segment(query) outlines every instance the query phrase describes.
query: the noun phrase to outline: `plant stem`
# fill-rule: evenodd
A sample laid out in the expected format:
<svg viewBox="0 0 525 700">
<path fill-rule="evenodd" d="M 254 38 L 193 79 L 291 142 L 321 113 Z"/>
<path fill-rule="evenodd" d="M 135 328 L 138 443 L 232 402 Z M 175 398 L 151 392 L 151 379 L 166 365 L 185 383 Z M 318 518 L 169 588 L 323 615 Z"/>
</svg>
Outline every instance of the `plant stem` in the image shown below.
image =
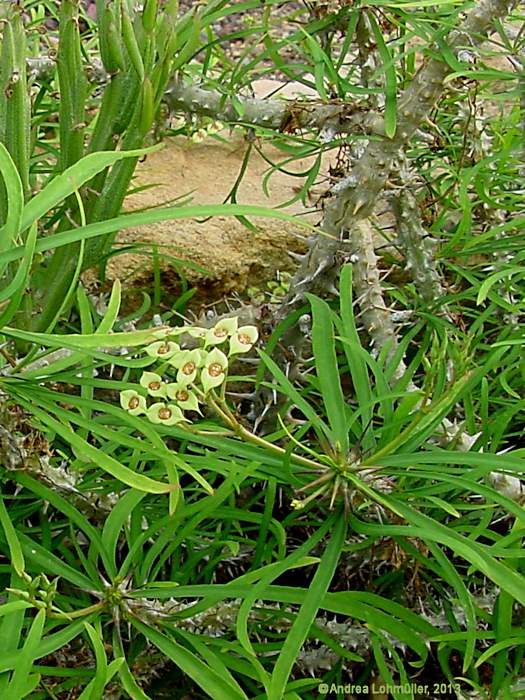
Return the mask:
<svg viewBox="0 0 525 700">
<path fill-rule="evenodd" d="M 105 605 L 105 601 L 101 601 L 85 608 L 83 608 L 70 613 L 63 612 L 59 613 L 50 613 L 48 617 L 71 620 L 72 619 L 85 616 L 97 611 L 103 609 Z"/>
<path fill-rule="evenodd" d="M 216 401 L 211 396 L 207 396 L 207 402 L 225 423 L 230 426 L 234 433 L 239 437 L 253 444 L 260 446 L 269 451 L 280 456 L 289 456 L 297 463 L 312 469 L 320 470 L 326 470 L 326 465 L 293 453 L 288 453 L 285 449 L 278 446 L 253 433 L 240 424 L 225 404 L 220 401 Z"/>
</svg>

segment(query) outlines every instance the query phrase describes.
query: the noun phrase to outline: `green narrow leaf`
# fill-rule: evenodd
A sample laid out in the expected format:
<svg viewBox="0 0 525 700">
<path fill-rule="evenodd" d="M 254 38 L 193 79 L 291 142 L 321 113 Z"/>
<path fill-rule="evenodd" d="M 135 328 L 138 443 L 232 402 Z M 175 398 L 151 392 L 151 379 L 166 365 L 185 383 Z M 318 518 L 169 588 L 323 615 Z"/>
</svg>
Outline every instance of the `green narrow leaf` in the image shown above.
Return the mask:
<svg viewBox="0 0 525 700">
<path fill-rule="evenodd" d="M 37 241 L 35 252 L 42 252 L 62 247 L 82 240 L 86 240 L 128 228 L 154 223 L 160 221 L 190 218 L 204 218 L 212 216 L 258 216 L 292 222 L 296 225 L 313 231 L 314 227 L 293 215 L 266 207 L 248 205 L 228 204 L 200 205 L 184 207 L 169 207 L 127 214 L 50 235 Z M 17 246 L 16 248 L 0 253 L 0 265 L 24 257 L 24 246 Z M 36 220 L 47 211 L 42 201 L 36 212 L 35 207 L 21 224 L 22 229 L 26 221 Z M 40 195 L 36 195 L 30 203 Z M 133 152 L 127 151 L 128 156 Z M 101 154 L 90 154 L 96 156 Z"/>
<path fill-rule="evenodd" d="M 84 574 L 64 562 L 45 548 L 24 534 L 20 534 L 19 539 L 21 543 L 26 560 L 34 565 L 38 570 L 55 576 L 59 576 L 81 589 L 90 589 L 97 588 L 99 582 L 94 582 Z"/>
<path fill-rule="evenodd" d="M 21 231 L 20 224 L 24 202 L 24 195 L 22 182 L 12 158 L 4 144 L 0 140 L 0 170 L 3 179 L 6 192 L 7 202 L 7 209 L 6 213 L 5 224 L 0 230 L 0 252 L 7 250 L 17 242 L 17 239 Z M 4 267 L 0 268 L 0 276 L 2 275 Z"/>
<path fill-rule="evenodd" d="M 392 139 L 395 135 L 397 126 L 397 82 L 395 65 L 394 60 L 387 45 L 384 40 L 382 32 L 373 13 L 369 12 L 367 15 L 374 33 L 378 51 L 382 59 L 385 76 L 385 102 L 384 117 L 385 133 L 387 137 Z"/>
<path fill-rule="evenodd" d="M 331 431 L 327 424 L 320 418 L 315 410 L 303 397 L 295 388 L 273 360 L 262 350 L 258 350 L 259 355 L 275 379 L 279 382 L 280 390 L 294 402 L 294 403 L 310 421 L 319 438 L 324 441 L 324 437 L 331 441 Z"/>
<path fill-rule="evenodd" d="M 113 677 L 122 667 L 125 661 L 123 657 L 118 657 L 108 664 L 105 681 L 105 686 L 109 683 Z M 92 690 L 95 684 L 95 679 L 92 679 L 78 698 L 78 700 L 100 700 L 102 696 L 99 694 L 94 694 Z"/>
<path fill-rule="evenodd" d="M 519 637 L 511 637 L 492 645 L 478 657 L 474 666 L 478 668 L 489 660 L 493 656 L 504 650 L 506 650 L 512 647 L 517 647 L 525 644 L 525 639 L 524 635 Z M 505 655 L 506 659 L 507 655 Z"/>
<path fill-rule="evenodd" d="M 92 681 L 89 698 L 91 700 L 97 700 L 103 696 L 107 676 L 108 668 L 107 659 L 102 639 L 100 620 L 97 623 L 97 629 L 88 623 L 84 623 L 85 629 L 90 639 L 95 655 L 95 675 Z"/>
<path fill-rule="evenodd" d="M 8 602 L 0 607 L 0 642 L 2 646 L 2 654 L 5 655 L 17 649 L 18 645 L 24 625 L 25 616 L 27 608 L 33 608 L 33 606 L 25 601 L 20 600 L 14 593 L 8 592 Z M 0 669 L 0 697 L 5 697 L 6 689 L 10 679 L 10 675 L 6 669 Z M 10 587 L 13 589 L 22 589 L 24 585 L 24 581 L 13 569 L 10 579 Z"/>
<path fill-rule="evenodd" d="M 0 328 L 11 321 L 15 315 L 20 309 L 26 289 L 27 284 L 31 271 L 37 236 L 37 224 L 31 226 L 24 249 L 23 259 L 12 281 L 0 294 L 1 300 L 11 298 L 7 306 L 0 315 Z"/>
<path fill-rule="evenodd" d="M 500 591 L 493 612 L 493 625 L 495 632 L 495 645 L 486 652 L 497 652 L 493 665 L 493 689 L 495 694 L 499 692 L 505 682 L 505 678 L 510 660 L 507 648 L 503 646 L 515 632 L 513 628 L 514 604 L 513 598 L 507 591 Z M 516 519 L 513 524 L 511 534 L 525 535 L 525 525 L 522 520 Z M 523 544 L 523 537 L 519 536 L 513 545 L 517 553 L 521 551 Z M 509 564 L 513 570 L 519 570 L 520 559 L 510 560 Z M 522 639 L 520 647 L 525 643 Z M 480 664 L 479 658 L 475 666 Z"/>
<path fill-rule="evenodd" d="M 434 543 L 429 543 L 429 548 L 441 568 L 444 577 L 457 593 L 462 609 L 465 614 L 467 631 L 465 650 L 463 656 L 463 665 L 462 672 L 466 673 L 473 661 L 477 640 L 477 621 L 475 607 L 471 596 L 462 578 L 453 565 L 447 558 L 440 548 Z"/>
<path fill-rule="evenodd" d="M 394 644 L 384 635 L 376 631 L 376 633 L 381 639 L 382 646 L 387 649 L 390 659 L 392 659 L 399 674 L 399 681 L 393 685 L 401 686 L 405 686 L 405 688 L 410 688 L 410 679 L 405 668 L 405 658 L 402 659 L 396 649 Z M 403 688 L 395 697 L 399 697 L 400 700 L 405 700 L 406 696 Z"/>
<path fill-rule="evenodd" d="M 120 463 L 116 459 L 96 448 L 72 432 L 70 428 L 64 425 L 45 412 L 34 406 L 29 401 L 24 401 L 25 406 L 45 424 L 49 426 L 89 462 L 98 467 L 123 483 L 135 489 L 149 493 L 163 494 L 168 493 L 174 489 L 174 485 L 158 482 L 143 474 L 134 472 Z"/>
<path fill-rule="evenodd" d="M 440 508 L 454 517 L 458 518 L 462 516 L 455 507 L 451 504 L 439 497 L 430 495 L 425 495 L 421 496 L 425 499 L 430 501 Z"/>
<path fill-rule="evenodd" d="M 18 655 L 15 663 L 11 680 L 6 691 L 6 696 L 11 700 L 18 700 L 27 694 L 28 684 L 28 680 L 34 661 L 38 656 L 46 615 L 45 609 L 38 610 L 38 612 L 30 628 L 21 651 Z"/>
<path fill-rule="evenodd" d="M 113 284 L 110 296 L 104 316 L 95 332 L 96 335 L 109 334 L 118 316 L 121 302 L 121 284 L 119 279 L 116 279 Z"/>
<path fill-rule="evenodd" d="M 146 0 L 143 6 L 142 18 L 142 22 L 144 29 L 146 33 L 150 33 L 154 30 L 157 18 L 158 4 L 158 0 Z"/>
<path fill-rule="evenodd" d="M 496 657 L 493 661 L 493 676 L 492 680 L 494 692 L 497 693 L 503 684 L 511 660 L 508 648 L 508 640 L 512 637 L 513 631 L 513 619 L 514 601 L 512 596 L 505 591 L 500 591 L 495 604 L 493 612 L 493 624 L 496 636 L 495 644 L 488 649 L 476 662 L 475 666 L 477 667 L 485 660 L 496 653 Z M 525 639 L 522 638 L 518 644 L 520 646 L 525 645 Z"/>
<path fill-rule="evenodd" d="M 76 304 L 79 312 L 80 320 L 80 328 L 82 333 L 90 334 L 94 332 L 93 321 L 93 317 L 90 303 L 87 294 L 82 286 L 77 286 L 76 293 Z M 81 396 L 88 404 L 80 409 L 84 418 L 90 421 L 92 417 L 92 409 L 88 402 L 93 401 L 94 393 L 93 386 L 86 384 L 81 386 Z M 90 433 L 86 428 L 80 431 L 81 438 L 86 439 Z M 86 359 L 81 356 L 80 361 Z M 78 362 L 78 358 L 75 363 Z"/>
<path fill-rule="evenodd" d="M 329 96 L 324 85 L 325 77 L 328 77 L 329 81 L 340 90 L 340 77 L 329 55 L 323 49 L 316 39 L 300 26 L 300 31 L 304 34 L 305 42 L 312 59 L 315 84 L 316 89 L 322 99 L 328 100 Z"/>
<path fill-rule="evenodd" d="M 2 84 L 2 93 L 0 97 L 0 140 L 6 147 L 18 172 L 25 198 L 30 190 L 29 178 L 29 164 L 31 137 L 30 133 L 31 119 L 30 92 L 28 88 L 26 63 L 27 53 L 27 31 L 24 25 L 23 14 L 17 6 L 12 3 L 3 3 L 2 44 L 0 63 L 0 76 Z M 4 199 L 2 191 L 0 222 L 5 223 Z"/>
<path fill-rule="evenodd" d="M 312 344 L 318 378 L 329 424 L 331 429 L 332 441 L 336 454 L 345 459 L 349 449 L 349 442 L 346 411 L 347 411 L 340 380 L 335 344 L 334 329 L 330 309 L 327 303 L 311 294 L 306 294 L 312 309 Z"/>
<path fill-rule="evenodd" d="M 10 554 L 11 563 L 18 576 L 23 576 L 25 569 L 25 563 L 21 545 L 18 539 L 16 531 L 12 523 L 4 503 L 2 496 L 0 494 L 0 523 L 4 531 Z"/>
<path fill-rule="evenodd" d="M 121 14 L 120 16 L 121 22 L 121 29 L 123 42 L 133 67 L 137 74 L 140 81 L 142 82 L 144 78 L 144 65 L 141 53 L 139 47 L 130 15 L 130 11 L 125 1 L 120 3 Z"/>
<path fill-rule="evenodd" d="M 122 642 L 121 635 L 116 625 L 114 625 L 112 637 L 113 643 L 113 653 L 119 655 L 119 658 L 123 658 L 123 661 L 118 671 L 120 680 L 123 688 L 133 700 L 152 700 L 140 687 L 137 683 L 129 667 L 126 659 Z"/>
<path fill-rule="evenodd" d="M 334 525 L 335 514 L 324 521 L 309 539 L 280 561 L 262 568 L 259 572 L 252 572 L 242 577 L 242 581 L 250 581 L 251 589 L 245 594 L 237 615 L 236 628 L 237 639 L 246 651 L 253 656 L 256 655 L 250 640 L 248 632 L 248 620 L 251 609 L 257 599 L 267 596 L 271 582 L 285 572 L 300 565 L 299 561 L 304 563 L 305 557 Z M 263 576 L 253 581 L 250 576 L 264 572 Z M 238 582 L 227 585 L 232 586 Z"/>
<path fill-rule="evenodd" d="M 93 320 L 90 304 L 87 293 L 81 285 L 76 290 L 76 304 L 80 318 L 80 326 L 82 335 L 86 334 L 89 335 L 94 333 Z"/>
<path fill-rule="evenodd" d="M 492 287 L 500 280 L 513 275 L 514 274 L 525 274 L 525 272 L 522 266 L 510 266 L 491 275 L 482 282 L 479 288 L 476 300 L 476 305 L 481 305 L 486 299 L 489 294 Z"/>
<path fill-rule="evenodd" d="M 22 600 L 13 600 L 13 601 L 0 605 L 0 617 L 6 616 L 18 611 L 24 610 L 33 607 L 32 604 Z"/>
<path fill-rule="evenodd" d="M 342 325 L 341 334 L 346 341 L 343 346 L 350 371 L 354 390 L 360 407 L 362 411 L 361 426 L 363 432 L 372 419 L 372 394 L 368 372 L 367 364 L 363 357 L 364 350 L 361 346 L 360 339 L 357 331 L 353 309 L 352 282 L 352 264 L 347 264 L 341 270 L 339 287 L 340 291 L 340 314 Z M 368 436 L 364 436 L 363 447 L 367 449 L 373 445 L 367 444 Z M 363 352 L 356 352 L 352 350 L 351 344 L 360 348 Z"/>
<path fill-rule="evenodd" d="M 58 118 L 60 142 L 58 168 L 61 172 L 81 159 L 84 151 L 84 137 L 86 121 L 85 116 L 85 105 L 88 92 L 88 82 L 83 69 L 82 60 L 80 33 L 78 19 L 78 3 L 70 0 L 63 0 L 60 4 L 58 57 L 57 62 L 57 73 L 60 91 L 59 112 Z"/>
<path fill-rule="evenodd" d="M 273 671 L 268 694 L 268 700 L 280 700 L 284 697 L 287 682 L 300 650 L 306 639 L 319 609 L 323 604 L 324 597 L 332 580 L 344 543 L 346 531 L 346 522 L 341 512 L 331 537 L 327 545 L 316 572 L 307 592 L 305 598 L 283 645 Z"/>
<path fill-rule="evenodd" d="M 45 637 L 40 637 L 33 650 L 33 659 L 42 658 L 50 654 L 66 645 L 72 640 L 84 631 L 84 623 L 95 618 L 96 614 L 88 616 L 82 621 L 77 621 L 69 623 L 60 631 L 49 635 Z M 24 655 L 24 648 L 15 652 L 11 652 L 0 655 L 0 673 L 14 668 L 18 665 L 22 666 L 25 662 Z M 25 669 L 26 674 L 29 666 L 26 664 Z M 45 618 L 45 611 L 41 609 L 40 613 L 43 613 Z M 12 697 L 7 695 L 4 697 Z"/>
<path fill-rule="evenodd" d="M 370 626 L 371 632 L 370 637 L 373 653 L 381 679 L 388 686 L 392 689 L 389 693 L 392 693 L 393 700 L 409 700 L 405 694 L 401 695 L 394 690 L 396 684 L 389 665 L 384 656 L 381 641 L 382 636 L 377 632 L 374 633 L 373 626 Z M 413 698 L 412 693 L 410 693 L 410 700 Z"/>
<path fill-rule="evenodd" d="M 111 560 L 108 556 L 99 531 L 77 510 L 73 504 L 52 489 L 23 472 L 15 473 L 15 480 L 38 497 L 50 503 L 61 512 L 84 533 L 101 557 L 107 572 L 111 576 L 116 575 L 116 569 L 111 567 Z"/>
<path fill-rule="evenodd" d="M 164 654 L 169 658 L 187 675 L 214 700 L 247 700 L 247 696 L 237 684 L 233 685 L 206 664 L 194 654 L 179 644 L 173 639 L 153 628 L 134 618 L 130 618 L 131 624 Z"/>
<path fill-rule="evenodd" d="M 201 44 L 200 34 L 201 32 L 201 18 L 199 14 L 193 14 L 190 31 L 187 40 L 183 46 L 179 48 L 179 52 L 176 59 L 171 68 L 173 73 L 186 63 L 199 49 Z"/>
<path fill-rule="evenodd" d="M 106 519 L 102 532 L 102 540 L 105 544 L 108 554 L 111 558 L 112 564 L 116 567 L 117 563 L 116 559 L 117 547 L 122 528 L 134 509 L 144 498 L 146 494 L 142 491 L 130 490 L 119 498 L 117 502 Z"/>
<path fill-rule="evenodd" d="M 506 591 L 518 602 L 525 606 L 525 589 L 523 585 L 523 577 L 506 564 L 501 562 L 495 557 L 490 555 L 486 547 L 465 537 L 449 527 L 421 513 L 399 500 L 388 496 L 379 496 L 376 492 L 375 499 L 391 510 L 400 514 L 411 526 L 396 526 L 396 533 L 411 536 L 416 536 L 420 539 L 438 542 L 449 548 L 483 573 L 501 589 Z M 380 531 L 384 535 L 383 526 L 376 528 L 372 525 L 366 525 L 367 532 Z M 353 526 L 360 531 L 365 531 L 350 515 Z"/>
<path fill-rule="evenodd" d="M 51 181 L 24 206 L 20 228 L 24 230 L 34 223 L 57 205 L 79 189 L 95 175 L 113 164 L 126 158 L 136 158 L 158 150 L 162 147 L 157 145 L 146 148 L 134 150 L 114 152 L 101 152 L 89 154 L 85 156 Z"/>
<path fill-rule="evenodd" d="M 199 634 L 191 634 L 182 630 L 178 633 L 184 641 L 186 646 L 193 646 L 195 650 L 209 666 L 213 670 L 230 683 L 235 688 L 239 687 L 235 679 L 232 675 L 227 666 L 228 662 L 228 655 L 223 654 L 223 649 L 215 650 L 205 637 Z M 257 674 L 249 665 L 250 675 L 257 679 Z M 250 657 L 249 662 L 251 666 L 252 659 Z M 247 664 L 242 664 L 245 669 Z"/>
</svg>

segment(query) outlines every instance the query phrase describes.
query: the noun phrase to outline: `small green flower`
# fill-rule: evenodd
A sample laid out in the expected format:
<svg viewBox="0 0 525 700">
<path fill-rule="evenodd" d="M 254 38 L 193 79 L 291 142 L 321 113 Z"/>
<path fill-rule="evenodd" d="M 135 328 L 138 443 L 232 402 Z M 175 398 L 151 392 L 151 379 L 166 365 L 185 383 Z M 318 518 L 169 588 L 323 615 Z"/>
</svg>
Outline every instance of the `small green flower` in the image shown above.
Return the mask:
<svg viewBox="0 0 525 700">
<path fill-rule="evenodd" d="M 197 338 L 204 338 L 208 332 L 209 329 L 195 326 L 196 327 L 187 327 L 185 330 L 186 333 L 192 337 Z"/>
<path fill-rule="evenodd" d="M 185 386 L 193 382 L 196 377 L 198 368 L 202 366 L 204 359 L 202 351 L 198 348 L 193 350 L 182 350 L 170 360 L 170 364 L 178 369 L 176 381 L 177 383 Z"/>
<path fill-rule="evenodd" d="M 146 352 L 149 356 L 154 357 L 160 359 L 166 359 L 170 358 L 180 351 L 179 345 L 171 341 L 158 341 L 151 344 L 146 347 Z"/>
<path fill-rule="evenodd" d="M 144 372 L 141 377 L 140 381 L 140 385 L 147 389 L 149 395 L 156 397 L 166 397 L 166 385 L 162 380 L 161 376 L 155 373 L 151 372 Z"/>
<path fill-rule="evenodd" d="M 219 386 L 225 379 L 228 366 L 228 360 L 225 354 L 217 348 L 215 348 L 210 352 L 209 352 L 204 364 L 204 368 L 201 373 L 201 381 L 203 388 L 206 393 L 212 388 Z"/>
<path fill-rule="evenodd" d="M 151 329 L 151 337 L 158 339 L 164 339 L 173 333 L 174 329 L 168 325 L 164 325 L 159 327 L 155 327 Z"/>
<path fill-rule="evenodd" d="M 207 331 L 205 338 L 205 346 L 221 344 L 229 337 L 233 335 L 237 330 L 238 324 L 238 320 L 237 316 L 232 318 L 227 318 L 220 321 L 212 328 Z"/>
<path fill-rule="evenodd" d="M 146 401 L 144 397 L 139 394 L 134 390 L 125 390 L 120 393 L 120 402 L 122 407 L 132 415 L 139 415 L 146 412 Z"/>
<path fill-rule="evenodd" d="M 258 329 L 254 326 L 242 326 L 231 336 L 229 352 L 230 355 L 246 352 L 250 350 L 258 338 Z"/>
<path fill-rule="evenodd" d="M 184 417 L 180 408 L 172 404 L 167 404 L 160 402 L 152 405 L 147 409 L 146 414 L 148 418 L 151 422 L 157 424 L 172 425 L 186 420 Z"/>
<path fill-rule="evenodd" d="M 166 385 L 166 389 L 168 398 L 173 400 L 182 410 L 190 410 L 200 412 L 198 399 L 195 393 L 189 389 L 187 385 L 176 383 L 171 383 Z"/>
<path fill-rule="evenodd" d="M 191 137 L 191 140 L 195 143 L 200 143 L 205 140 L 208 135 L 207 131 L 205 129 L 201 128 L 202 129 L 198 129 Z"/>
</svg>

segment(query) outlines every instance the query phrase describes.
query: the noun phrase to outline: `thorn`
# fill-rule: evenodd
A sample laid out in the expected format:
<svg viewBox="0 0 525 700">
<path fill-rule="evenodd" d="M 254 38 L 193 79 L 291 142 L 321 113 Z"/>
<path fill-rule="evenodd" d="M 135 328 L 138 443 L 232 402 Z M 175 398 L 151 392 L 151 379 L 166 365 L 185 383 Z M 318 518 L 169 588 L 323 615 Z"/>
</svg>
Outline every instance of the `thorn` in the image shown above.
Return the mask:
<svg viewBox="0 0 525 700">
<path fill-rule="evenodd" d="M 307 257 L 307 253 L 299 253 L 292 251 L 287 251 L 287 254 L 294 260 L 300 263 Z"/>
<path fill-rule="evenodd" d="M 322 260 L 321 259 L 318 264 L 316 269 L 312 275 L 311 276 L 311 280 L 314 280 L 321 272 L 329 267 L 328 263 L 326 261 Z"/>
<path fill-rule="evenodd" d="M 352 211 L 352 215 L 355 216 L 358 212 L 366 203 L 366 199 L 362 199 L 362 198 L 357 200 L 354 207 Z"/>
<path fill-rule="evenodd" d="M 268 402 L 263 409 L 256 419 L 253 426 L 253 432 L 256 433 L 259 426 L 261 424 L 264 417 L 269 410 L 271 406 L 271 402 Z"/>
</svg>

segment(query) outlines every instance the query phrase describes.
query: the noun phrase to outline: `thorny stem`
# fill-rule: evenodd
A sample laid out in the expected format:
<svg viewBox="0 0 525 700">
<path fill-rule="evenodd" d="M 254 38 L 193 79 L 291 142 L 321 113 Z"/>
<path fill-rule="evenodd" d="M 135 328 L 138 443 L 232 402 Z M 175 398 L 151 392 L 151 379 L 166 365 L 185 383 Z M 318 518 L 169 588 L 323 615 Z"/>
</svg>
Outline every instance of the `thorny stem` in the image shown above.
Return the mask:
<svg viewBox="0 0 525 700">
<path fill-rule="evenodd" d="M 235 94 L 235 99 L 224 94 L 217 90 L 203 88 L 198 85 L 184 83 L 181 79 L 173 81 L 164 94 L 163 101 L 167 104 L 170 115 L 178 113 L 210 117 L 229 124 L 239 124 L 279 130 L 285 133 L 293 133 L 302 129 L 330 130 L 334 137 L 348 133 L 382 135 L 384 131 L 381 116 L 364 103 L 333 100 L 327 103 L 310 98 L 285 99 L 275 98 L 253 98 Z M 55 62 L 50 59 L 27 59 L 28 71 L 33 81 L 48 80 L 55 72 Z M 109 78 L 101 65 L 94 60 L 89 66 L 88 81 L 106 83 Z M 239 116 L 238 107 L 240 103 L 243 117 Z"/>
<path fill-rule="evenodd" d="M 398 344 L 390 312 L 382 297 L 369 219 L 380 195 L 386 185 L 393 166 L 425 120 L 442 93 L 444 81 L 452 69 L 445 61 L 431 58 L 424 63 L 407 88 L 401 92 L 398 102 L 398 122 L 394 137 L 371 140 L 361 158 L 355 163 L 350 175 L 333 188 L 332 196 L 327 202 L 318 235 L 314 237 L 290 285 L 290 290 L 274 314 L 275 327 L 302 305 L 307 292 L 323 297 L 338 291 L 335 284 L 342 265 L 356 258 L 361 267 L 362 275 L 354 274 L 357 296 L 361 296 L 360 308 L 366 329 L 377 350 L 390 342 L 390 358 Z M 494 21 L 507 15 L 519 4 L 517 0 L 484 0 L 474 5 L 458 28 L 449 33 L 447 41 L 452 51 L 456 51 L 466 44 L 470 47 L 480 44 L 488 34 Z M 287 358 L 293 357 L 290 369 L 292 378 L 299 372 L 304 337 L 295 324 L 283 334 L 282 345 L 287 348 Z M 394 377 L 395 380 L 404 373 L 404 364 L 401 359 Z M 288 361 L 278 355 L 275 360 L 282 366 Z M 263 396 L 257 396 L 258 403 L 266 403 Z M 273 418 L 273 411 L 268 413 L 268 420 Z"/>
<path fill-rule="evenodd" d="M 371 216 L 380 193 L 386 184 L 394 163 L 426 118 L 441 94 L 445 78 L 452 70 L 446 62 L 430 58 L 420 69 L 410 84 L 399 96 L 398 122 L 395 136 L 391 139 L 384 138 L 370 141 L 364 154 L 354 167 L 350 176 L 327 205 L 320 232 L 313 240 L 309 251 L 290 285 L 290 292 L 285 298 L 276 316 L 276 324 L 302 304 L 306 292 L 323 293 L 332 289 L 340 267 L 351 247 L 348 243 L 348 232 L 352 232 L 357 223 Z M 506 15 L 519 4 L 516 0 L 483 0 L 472 8 L 459 28 L 448 35 L 448 44 L 454 52 L 464 44 L 477 45 L 483 41 L 495 20 Z"/>
</svg>

